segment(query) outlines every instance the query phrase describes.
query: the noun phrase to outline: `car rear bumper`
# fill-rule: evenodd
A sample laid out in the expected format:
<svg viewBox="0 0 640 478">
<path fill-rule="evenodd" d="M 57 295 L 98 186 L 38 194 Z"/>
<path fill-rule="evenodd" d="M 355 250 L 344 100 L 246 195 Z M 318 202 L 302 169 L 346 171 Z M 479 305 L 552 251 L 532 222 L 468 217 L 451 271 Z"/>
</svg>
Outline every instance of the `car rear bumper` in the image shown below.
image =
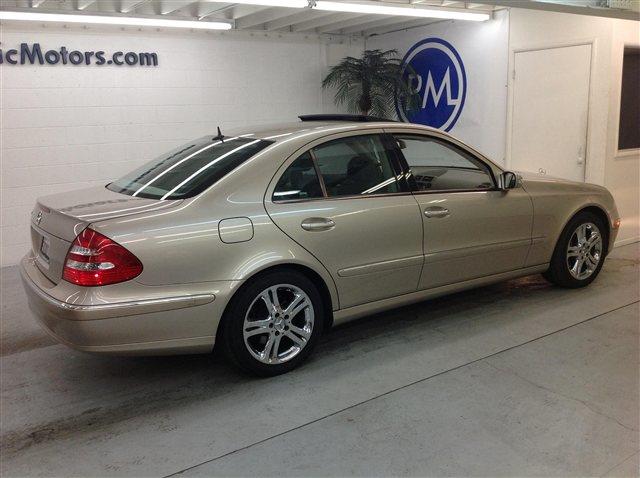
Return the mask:
<svg viewBox="0 0 640 478">
<path fill-rule="evenodd" d="M 236 283 L 232 282 L 190 285 L 187 291 L 184 286 L 151 287 L 132 284 L 135 294 L 122 294 L 121 300 L 114 300 L 113 295 L 104 293 L 106 288 L 79 288 L 67 283 L 53 284 L 38 269 L 31 254 L 21 260 L 20 270 L 30 308 L 44 329 L 56 340 L 72 348 L 86 352 L 125 355 L 145 355 L 183 353 L 205 353 L 212 350 L 215 339 L 215 333 L 227 299 L 235 289 Z"/>
</svg>

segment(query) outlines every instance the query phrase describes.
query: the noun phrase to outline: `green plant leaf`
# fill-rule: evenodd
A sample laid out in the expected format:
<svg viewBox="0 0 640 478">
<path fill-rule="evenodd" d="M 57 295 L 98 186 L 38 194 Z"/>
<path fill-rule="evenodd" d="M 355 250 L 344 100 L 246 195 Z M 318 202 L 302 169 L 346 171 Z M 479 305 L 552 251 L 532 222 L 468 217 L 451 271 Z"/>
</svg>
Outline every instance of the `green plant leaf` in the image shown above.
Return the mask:
<svg viewBox="0 0 640 478">
<path fill-rule="evenodd" d="M 415 73 L 409 65 L 404 68 L 396 50 L 377 50 L 364 50 L 362 58 L 346 57 L 339 63 L 332 67 L 322 83 L 324 89 L 336 89 L 334 101 L 337 106 L 345 106 L 350 113 L 369 114 L 386 117 L 393 115 L 396 96 L 400 97 L 403 105 L 410 110 L 417 108 L 420 102 L 419 94 L 411 89 L 409 85 L 403 80 L 403 72 Z"/>
</svg>

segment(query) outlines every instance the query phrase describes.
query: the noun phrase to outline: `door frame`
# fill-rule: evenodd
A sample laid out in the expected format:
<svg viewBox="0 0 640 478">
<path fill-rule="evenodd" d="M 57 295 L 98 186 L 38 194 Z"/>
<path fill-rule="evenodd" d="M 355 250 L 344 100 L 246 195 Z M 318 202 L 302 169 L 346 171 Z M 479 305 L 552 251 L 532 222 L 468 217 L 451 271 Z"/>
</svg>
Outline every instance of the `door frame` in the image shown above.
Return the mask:
<svg viewBox="0 0 640 478">
<path fill-rule="evenodd" d="M 604 180 L 604 164 L 601 171 L 595 171 L 595 165 L 589 160 L 592 155 L 591 133 L 592 117 L 592 106 L 594 102 L 594 82 L 597 41 L 596 37 L 582 40 L 545 43 L 522 47 L 514 48 L 509 47 L 509 53 L 507 83 L 507 110 L 505 142 L 505 166 L 507 170 L 512 169 L 512 150 L 514 105 L 515 79 L 515 54 L 521 53 L 588 45 L 591 47 L 587 104 L 587 118 L 585 144 L 584 175 L 584 181 L 602 184 Z"/>
</svg>

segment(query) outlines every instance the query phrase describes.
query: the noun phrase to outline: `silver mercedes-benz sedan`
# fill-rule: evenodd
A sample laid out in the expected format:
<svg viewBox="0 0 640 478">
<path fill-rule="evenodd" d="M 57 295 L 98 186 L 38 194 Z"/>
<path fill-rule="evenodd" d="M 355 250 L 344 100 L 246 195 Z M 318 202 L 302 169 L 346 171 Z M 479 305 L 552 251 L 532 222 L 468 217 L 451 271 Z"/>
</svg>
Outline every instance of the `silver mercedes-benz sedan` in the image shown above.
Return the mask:
<svg viewBox="0 0 640 478">
<path fill-rule="evenodd" d="M 31 222 L 32 251 L 22 260 L 21 271 L 31 307 L 46 330 L 58 341 L 85 352 L 120 354 L 146 354 L 210 352 L 216 342 L 236 365 L 257 375 L 273 375 L 292 370 L 309 356 L 323 331 L 335 323 L 444 294 L 530 274 L 543 273 L 548 280 L 563 287 L 582 287 L 594 280 L 614 242 L 620 222 L 611 193 L 599 186 L 507 172 L 473 149 L 441 131 L 420 126 L 359 117 L 315 115 L 294 124 L 224 135 L 220 131 L 187 143 L 106 186 L 43 197 L 36 203 Z"/>
</svg>

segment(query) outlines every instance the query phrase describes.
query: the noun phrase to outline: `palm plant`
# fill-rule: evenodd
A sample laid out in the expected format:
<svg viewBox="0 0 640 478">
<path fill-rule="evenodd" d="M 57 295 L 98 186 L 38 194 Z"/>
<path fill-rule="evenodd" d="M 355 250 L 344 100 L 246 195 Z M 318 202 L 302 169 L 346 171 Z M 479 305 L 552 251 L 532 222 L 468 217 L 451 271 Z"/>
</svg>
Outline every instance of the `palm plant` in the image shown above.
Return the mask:
<svg viewBox="0 0 640 478">
<path fill-rule="evenodd" d="M 396 50 L 364 50 L 362 58 L 346 57 L 340 63 L 333 67 L 324 79 L 322 84 L 323 88 L 337 88 L 334 99 L 336 105 L 346 105 L 348 112 L 385 117 L 392 112 L 396 95 L 402 98 L 406 108 L 410 110 L 415 108 L 419 101 L 418 94 L 412 89 L 403 77 L 404 72 L 412 73 L 411 67 L 402 65 L 402 60 L 398 58 Z"/>
</svg>

